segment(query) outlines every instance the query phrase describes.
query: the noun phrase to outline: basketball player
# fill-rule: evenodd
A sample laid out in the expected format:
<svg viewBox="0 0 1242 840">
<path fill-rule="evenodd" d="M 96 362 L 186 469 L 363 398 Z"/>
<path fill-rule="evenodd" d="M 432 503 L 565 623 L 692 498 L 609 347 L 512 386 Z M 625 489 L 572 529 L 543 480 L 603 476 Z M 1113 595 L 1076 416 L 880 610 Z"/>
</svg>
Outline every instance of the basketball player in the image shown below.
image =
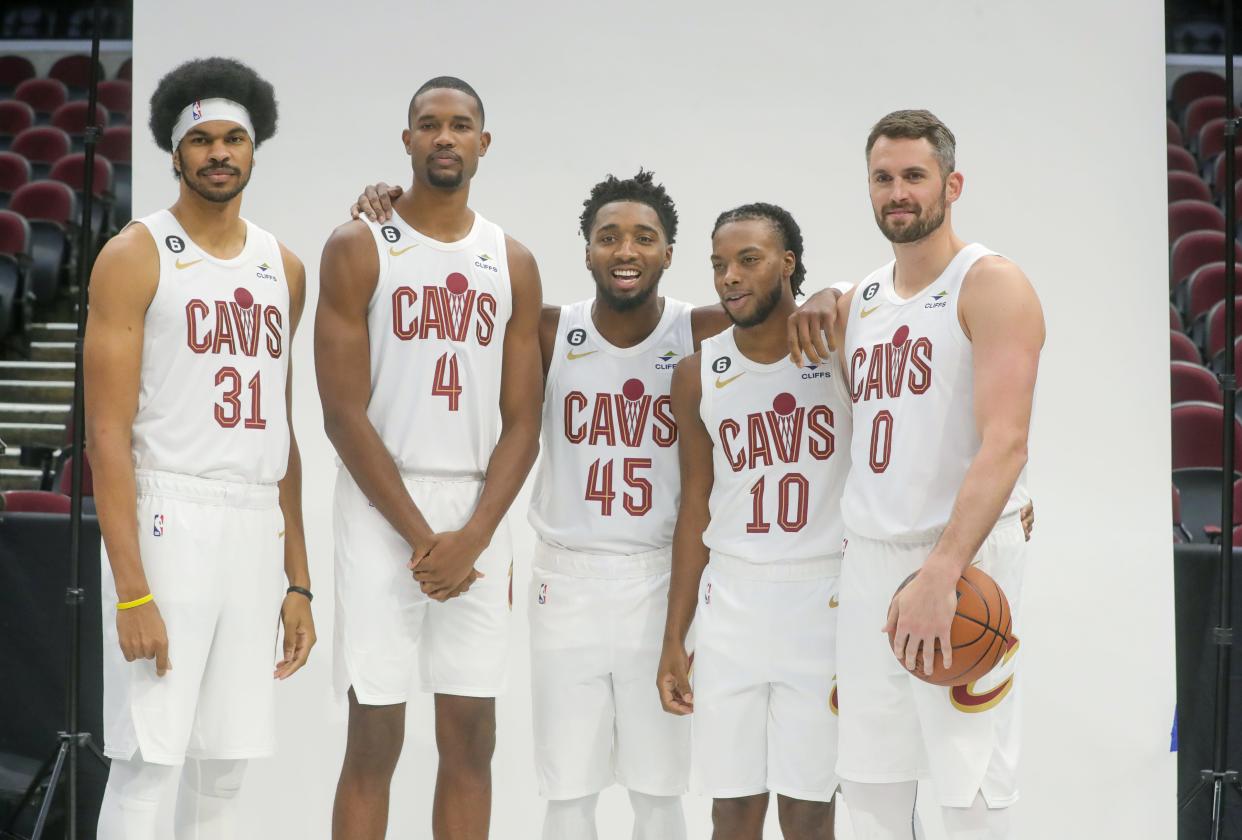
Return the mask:
<svg viewBox="0 0 1242 840">
<path fill-rule="evenodd" d="M 787 360 L 787 322 L 804 277 L 801 231 L 789 213 L 771 204 L 750 204 L 721 214 L 714 227 L 711 257 L 717 292 L 735 326 L 680 363 L 673 377 L 672 403 L 680 434 L 682 493 L 673 544 L 673 572 L 658 683 L 664 709 L 676 714 L 693 714 L 692 774 L 698 790 L 713 797 L 714 840 L 760 839 L 770 791 L 778 794 L 779 821 L 786 839 L 833 837 L 834 760 L 837 732 L 833 681 L 837 593 L 841 532 L 838 506 L 850 455 L 837 437 L 850 434 L 849 398 L 831 364 L 798 369 Z M 693 619 L 696 627 L 694 692 L 690 691 L 686 637 Z"/>
<path fill-rule="evenodd" d="M 929 672 L 934 644 L 952 662 L 949 629 L 954 612 L 956 580 L 971 563 L 989 573 L 1007 594 L 1018 623 L 1025 548 L 1018 510 L 1027 498 L 1024 477 L 1031 406 L 1044 330 L 1041 308 L 1032 286 L 1017 265 L 978 244 L 967 244 L 952 231 L 951 209 L 962 193 L 963 176 L 955 170 L 955 139 L 947 127 L 927 111 L 897 111 L 878 121 L 866 144 L 871 202 L 879 228 L 893 244 L 895 257 L 841 299 L 834 333 L 854 405 L 853 463 L 841 503 L 847 541 L 841 577 L 839 655 L 841 726 L 837 768 L 859 839 L 909 837 L 917 774 L 924 761 L 939 798 L 948 836 L 978 840 L 1010 837 L 1006 808 L 1016 800 L 1017 692 L 1012 689 L 1018 655 L 973 684 L 948 689 L 924 683 L 910 675 L 920 650 Z M 894 598 L 898 586 L 911 574 L 914 579 Z M 880 628 L 895 631 L 892 648 Z"/>
<path fill-rule="evenodd" d="M 435 838 L 484 838 L 490 822 L 490 764 L 495 742 L 495 698 L 504 685 L 509 632 L 511 547 L 504 516 L 537 455 L 540 414 L 539 324 L 541 295 L 537 265 L 528 250 L 468 207 L 469 185 L 492 138 L 484 129 L 484 107 L 472 87 L 456 77 L 437 77 L 420 86 L 411 101 L 403 141 L 412 163 L 414 184 L 394 203 L 394 217 L 383 225 L 357 219 L 338 228 L 324 248 L 315 347 L 325 426 L 342 462 L 335 493 L 337 613 L 336 686 L 349 697 L 348 740 L 333 813 L 333 837 L 360 840 L 385 836 L 390 780 L 403 743 L 405 712 L 417 656 L 423 690 L 434 694 L 439 762 L 431 828 Z"/>
<path fill-rule="evenodd" d="M 240 216 L 241 197 L 254 169 L 254 149 L 275 132 L 277 111 L 272 87 L 247 66 L 225 58 L 188 61 L 161 79 L 152 97 L 150 125 L 157 145 L 168 152 L 181 189 L 174 205 L 133 222 L 105 245 L 94 265 L 85 351 L 87 437 L 103 540 L 104 698 L 105 753 L 113 759 L 97 829 L 101 840 L 155 840 L 169 835 L 155 823 L 164 799 L 175 794 L 175 837 L 203 839 L 236 837 L 236 798 L 248 758 L 271 754 L 274 744 L 273 617 L 279 615 L 284 629 L 283 657 L 274 670 L 280 680 L 302 668 L 315 641 L 301 509 L 301 466 L 290 420 L 289 354 L 305 297 L 303 264 L 270 234 Z M 282 562 L 289 587 L 282 603 Z"/>
</svg>

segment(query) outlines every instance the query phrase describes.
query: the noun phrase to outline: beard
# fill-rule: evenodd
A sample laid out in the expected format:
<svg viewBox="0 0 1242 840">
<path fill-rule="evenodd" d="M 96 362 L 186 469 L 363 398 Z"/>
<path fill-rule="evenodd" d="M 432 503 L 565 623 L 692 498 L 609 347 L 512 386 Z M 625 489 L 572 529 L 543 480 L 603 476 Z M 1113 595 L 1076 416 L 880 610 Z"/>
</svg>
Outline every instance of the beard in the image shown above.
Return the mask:
<svg viewBox="0 0 1242 840">
<path fill-rule="evenodd" d="M 898 208 L 907 209 L 917 209 L 917 205 L 907 207 L 900 205 L 887 205 L 876 216 L 876 221 L 884 236 L 893 244 L 907 244 L 919 241 L 936 231 L 945 221 L 947 184 L 937 202 L 928 210 L 918 212 L 912 222 L 902 227 L 895 227 L 888 224 L 885 213 Z"/>
<path fill-rule="evenodd" d="M 779 277 L 771 293 L 765 297 L 758 300 L 754 313 L 747 317 L 737 317 L 728 308 L 724 307 L 726 313 L 732 322 L 738 327 L 747 328 L 753 327 L 763 323 L 780 303 L 783 293 L 783 284 Z"/>
<path fill-rule="evenodd" d="M 427 177 L 430 184 L 435 187 L 445 189 L 455 189 L 461 186 L 464 180 L 464 171 L 459 171 L 454 173 L 432 170 L 428 170 Z"/>
<path fill-rule="evenodd" d="M 631 311 L 640 307 L 657 291 L 659 282 L 663 273 L 662 267 L 656 274 L 653 280 L 646 288 L 640 289 L 628 296 L 617 295 L 609 283 L 609 278 L 606 274 L 602 277 L 593 270 L 592 274 L 597 288 L 597 299 L 612 311 L 621 313 Z"/>
<path fill-rule="evenodd" d="M 209 202 L 218 203 L 226 203 L 230 201 L 242 192 L 248 184 L 254 167 L 243 173 L 238 167 L 226 165 L 216 165 L 202 168 L 192 176 L 186 174 L 182 165 L 182 180 L 192 191 Z M 226 170 L 241 177 L 235 186 L 215 187 L 204 180 L 198 180 L 206 176 L 207 172 Z"/>
</svg>

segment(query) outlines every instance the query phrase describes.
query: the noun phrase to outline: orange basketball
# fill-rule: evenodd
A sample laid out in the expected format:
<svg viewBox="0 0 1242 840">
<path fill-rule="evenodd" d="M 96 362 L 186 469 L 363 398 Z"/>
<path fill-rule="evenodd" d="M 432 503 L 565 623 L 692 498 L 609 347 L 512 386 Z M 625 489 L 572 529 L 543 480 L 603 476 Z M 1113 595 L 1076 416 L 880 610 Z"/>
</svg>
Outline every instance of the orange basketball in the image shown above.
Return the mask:
<svg viewBox="0 0 1242 840">
<path fill-rule="evenodd" d="M 916 668 L 910 673 L 926 682 L 944 686 L 966 685 L 985 675 L 1001 661 L 1007 651 L 1019 642 L 1012 632 L 1012 614 L 1005 593 L 990 576 L 976 567 L 967 568 L 957 583 L 957 607 L 950 631 L 953 654 L 951 670 L 944 667 L 942 654 L 938 642 L 932 675 L 925 675 L 923 667 L 922 651 L 916 654 Z M 893 597 L 915 577 L 916 572 L 905 579 Z M 891 648 L 894 636 L 890 631 L 889 638 Z"/>
</svg>

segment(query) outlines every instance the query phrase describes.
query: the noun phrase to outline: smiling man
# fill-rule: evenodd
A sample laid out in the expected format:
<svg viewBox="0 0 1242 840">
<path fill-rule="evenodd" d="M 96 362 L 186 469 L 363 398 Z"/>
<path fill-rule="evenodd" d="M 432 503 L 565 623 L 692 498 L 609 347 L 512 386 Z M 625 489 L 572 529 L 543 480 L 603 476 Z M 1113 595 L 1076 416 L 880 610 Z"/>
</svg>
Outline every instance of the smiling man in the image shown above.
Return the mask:
<svg viewBox="0 0 1242 840">
<path fill-rule="evenodd" d="M 504 687 L 509 639 L 511 544 L 504 517 L 537 455 L 540 404 L 539 325 L 541 294 L 538 270 L 530 251 L 468 206 L 470 184 L 491 143 L 480 98 L 470 85 L 455 77 L 437 77 L 423 84 L 411 99 L 402 138 L 413 169 L 413 185 L 393 205 L 394 214 L 383 224 L 356 219 L 337 229 L 324 248 L 315 341 L 316 365 L 327 433 L 341 460 L 334 503 L 337 614 L 335 664 L 337 688 L 349 698 L 348 739 L 333 812 L 333 836 L 342 840 L 383 838 L 387 825 L 390 781 L 404 741 L 405 709 L 417 663 L 422 690 L 435 695 L 435 731 L 439 760 L 431 832 L 437 840 L 486 838 L 490 821 L 492 755 L 495 747 L 495 698 Z"/>
<path fill-rule="evenodd" d="M 302 667 L 315 640 L 301 509 L 301 466 L 291 427 L 289 353 L 304 301 L 303 264 L 270 234 L 240 217 L 241 200 L 255 165 L 255 148 L 275 132 L 277 112 L 272 86 L 237 61 L 213 58 L 187 62 L 161 79 L 151 99 L 151 128 L 157 145 L 169 152 L 180 195 L 171 207 L 137 220 L 106 244 L 94 265 L 85 351 L 87 437 L 105 556 L 103 572 L 105 751 L 112 761 L 97 832 L 102 840 L 153 840 L 169 836 L 157 823 L 165 798 L 176 792 L 174 837 L 213 840 L 236 837 L 236 797 L 248 759 L 273 752 L 275 723 L 272 663 L 273 616 L 284 621 L 284 657 L 274 668 L 280 680 Z M 281 561 L 290 586 L 281 601 Z"/>
</svg>

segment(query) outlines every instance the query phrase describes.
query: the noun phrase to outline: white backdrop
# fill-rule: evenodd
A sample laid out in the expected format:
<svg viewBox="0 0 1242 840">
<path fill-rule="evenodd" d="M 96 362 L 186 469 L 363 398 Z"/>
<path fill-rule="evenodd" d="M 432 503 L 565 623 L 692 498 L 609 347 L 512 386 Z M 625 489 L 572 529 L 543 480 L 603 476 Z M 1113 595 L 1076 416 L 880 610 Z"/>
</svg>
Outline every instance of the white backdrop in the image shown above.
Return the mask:
<svg viewBox="0 0 1242 840">
<path fill-rule="evenodd" d="M 1156 0 L 1118 4 L 1096 0 L 896 0 L 882 4 L 769 2 L 748 5 L 707 2 L 617 4 L 478 1 L 466 4 L 221 0 L 207 8 L 180 2 L 135 2 L 135 208 L 139 215 L 171 203 L 177 191 L 166 160 L 144 130 L 147 101 L 158 77 L 184 59 L 217 54 L 245 60 L 275 85 L 281 106 L 279 134 L 262 148 L 243 211 L 300 254 L 308 267 L 309 307 L 294 347 L 296 427 L 305 463 L 305 505 L 320 645 L 304 673 L 280 688 L 280 755 L 253 765 L 243 795 L 248 838 L 325 838 L 344 739 L 344 712 L 329 696 L 332 583 L 330 504 L 333 454 L 323 431 L 312 367 L 311 335 L 321 246 L 362 184 L 379 178 L 408 184 L 410 169 L 399 139 L 412 90 L 434 74 L 460 75 L 481 92 L 494 142 L 475 182 L 471 204 L 530 247 L 540 263 L 547 301 L 568 302 L 591 294 L 575 220 L 590 186 L 605 175 L 654 168 L 677 202 L 683 225 L 664 291 L 700 303 L 713 299 L 707 260 L 709 228 L 719 210 L 762 199 L 788 206 L 805 230 L 810 289 L 861 277 L 891 254 L 870 216 L 863 152 L 866 133 L 876 118 L 897 107 L 929 107 L 956 131 L 966 191 L 955 212 L 958 231 L 1016 259 L 1043 297 L 1048 326 L 1033 429 L 1031 482 L 1038 509 L 1037 541 L 1026 587 L 1024 639 L 1025 744 L 1019 838 L 1169 838 L 1174 832 L 1174 758 L 1167 752 L 1174 697 L 1169 488 L 1162 4 Z M 526 619 L 519 599 L 510 693 L 500 703 L 493 836 L 536 838 L 541 811 L 532 772 Z M 435 758 L 428 699 L 411 703 L 407 742 L 394 785 L 391 837 L 427 837 Z M 601 799 L 601 838 L 629 838 L 629 805 L 616 788 Z M 533 536 L 525 521 L 526 493 L 516 503 L 517 593 L 525 591 Z M 693 838 L 708 835 L 708 802 L 687 798 Z"/>
</svg>

